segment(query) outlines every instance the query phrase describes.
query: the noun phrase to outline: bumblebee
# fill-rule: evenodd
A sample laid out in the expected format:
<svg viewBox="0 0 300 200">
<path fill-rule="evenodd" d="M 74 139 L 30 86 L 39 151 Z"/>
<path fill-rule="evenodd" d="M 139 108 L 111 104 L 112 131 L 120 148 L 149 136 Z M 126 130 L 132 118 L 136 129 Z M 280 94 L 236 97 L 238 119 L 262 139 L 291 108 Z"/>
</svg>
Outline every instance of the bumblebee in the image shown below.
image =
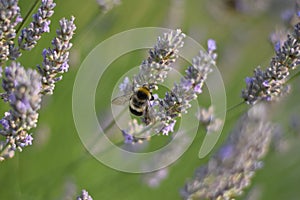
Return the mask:
<svg viewBox="0 0 300 200">
<path fill-rule="evenodd" d="M 129 101 L 129 109 L 132 114 L 136 116 L 143 116 L 143 119 L 146 124 L 147 125 L 151 123 L 153 121 L 150 112 L 150 101 L 154 100 L 154 98 L 150 89 L 152 87 L 146 86 L 148 85 L 144 85 L 142 86 L 137 89 L 131 94 L 124 95 L 116 98 L 112 100 L 112 103 L 118 105 L 122 105 L 128 101 Z"/>
</svg>

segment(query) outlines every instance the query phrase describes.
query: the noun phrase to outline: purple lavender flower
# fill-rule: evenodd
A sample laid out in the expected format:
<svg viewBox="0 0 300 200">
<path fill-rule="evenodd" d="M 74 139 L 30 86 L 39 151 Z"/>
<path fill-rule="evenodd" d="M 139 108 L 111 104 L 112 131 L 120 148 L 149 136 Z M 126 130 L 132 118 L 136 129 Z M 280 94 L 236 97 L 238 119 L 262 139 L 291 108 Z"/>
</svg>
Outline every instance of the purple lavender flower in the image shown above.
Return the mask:
<svg viewBox="0 0 300 200">
<path fill-rule="evenodd" d="M 44 58 L 43 67 L 39 67 L 40 71 L 30 69 L 26 70 L 22 67 L 20 63 L 13 61 L 9 66 L 5 68 L 2 84 L 4 92 L 0 94 L 1 98 L 10 105 L 10 110 L 4 113 L 4 117 L 0 121 L 0 133 L 5 139 L 0 141 L 0 161 L 13 157 L 15 150 L 22 151 L 23 148 L 32 144 L 33 138 L 29 131 L 36 126 L 39 116 L 38 111 L 40 108 L 42 94 L 48 93 L 52 93 L 54 83 L 61 79 L 57 74 L 67 72 L 69 67 L 68 62 L 69 51 L 72 46 L 70 42 L 75 30 L 74 17 L 69 21 L 63 18 L 60 22 L 60 28 L 57 32 L 57 37 L 52 41 L 53 49 L 44 50 L 42 54 Z M 22 30 L 18 39 L 18 44 L 15 44 L 14 40 L 16 36 L 16 32 L 15 28 L 22 20 L 20 13 L 20 9 L 18 6 L 18 0 L 2 0 L 0 3 L 0 64 L 3 65 L 8 59 L 15 60 L 22 55 L 20 50 L 31 50 L 37 43 L 41 36 L 45 32 L 50 32 L 50 22 L 49 18 L 53 15 L 55 4 L 52 0 L 43 0 L 36 14 L 33 15 L 33 21 L 27 27 Z M 0 76 L 2 79 L 2 69 L 0 66 Z M 47 85 L 51 88 L 48 91 Z"/>
<path fill-rule="evenodd" d="M 0 128 L 0 134 L 6 138 L 5 145 L 0 150 L 0 160 L 6 159 L 11 152 L 17 150 L 22 151 L 22 148 L 32 144 L 33 137 L 27 132 L 36 126 L 38 118 L 38 110 L 40 109 L 41 99 L 41 77 L 37 71 L 30 69 L 26 70 L 18 63 L 12 62 L 10 66 L 5 68 L 5 75 L 3 79 L 2 84 L 4 90 L 11 108 L 0 121 L 2 128 Z"/>
<path fill-rule="evenodd" d="M 190 102 L 196 98 L 198 94 L 202 93 L 202 88 L 208 74 L 212 71 L 211 66 L 215 64 L 215 60 L 218 56 L 215 52 L 216 48 L 216 42 L 211 39 L 208 42 L 208 52 L 200 51 L 198 56 L 193 59 L 193 65 L 186 70 L 186 74 L 180 81 L 180 83 L 175 83 L 173 89 L 169 92 L 166 93 L 164 99 L 156 98 L 149 103 L 148 116 L 142 116 L 142 120 L 147 126 L 150 125 L 156 134 L 161 133 L 164 135 L 168 135 L 169 133 L 174 131 L 174 127 L 176 123 L 176 118 L 181 116 L 182 113 L 187 113 L 187 111 L 191 106 Z M 127 77 L 120 86 L 120 90 L 125 94 L 130 94 L 138 88 L 144 85 L 153 84 L 155 85 L 164 81 L 167 75 L 167 71 L 171 69 L 169 65 L 174 62 L 178 55 L 178 49 L 183 46 L 183 39 L 185 36 L 179 29 L 166 34 L 162 38 L 160 36 L 157 43 L 153 49 L 149 51 L 150 56 L 141 64 L 139 74 L 134 77 L 132 84 Z M 123 130 L 123 134 L 126 143 L 131 143 L 137 138 L 136 135 L 146 130 L 142 138 L 147 138 L 150 136 L 149 131 L 149 127 L 136 132 L 130 126 L 128 130 Z M 210 127 L 211 130 L 217 128 L 217 124 Z M 147 121 L 146 117 L 151 118 L 151 122 Z"/>
<path fill-rule="evenodd" d="M 48 32 L 49 34 L 50 30 L 50 26 L 49 28 L 51 22 L 50 21 L 49 19 L 48 21 L 46 21 L 42 24 L 41 28 L 42 32 Z"/>
<path fill-rule="evenodd" d="M 24 147 L 31 145 L 32 145 L 33 137 L 30 135 L 26 135 L 24 139 L 22 139 L 24 140 L 20 142 L 19 146 L 23 148 Z"/>
<path fill-rule="evenodd" d="M 207 165 L 203 166 L 196 170 L 195 175 L 192 180 L 186 183 L 181 192 L 184 199 L 234 199 L 242 194 L 244 189 L 250 185 L 251 179 L 257 170 L 262 167 L 262 162 L 261 160 L 267 152 L 274 132 L 274 126 L 268 122 L 266 113 L 268 108 L 263 104 L 256 105 L 241 118 L 237 126 L 224 145 L 209 161 Z"/>
<path fill-rule="evenodd" d="M 22 21 L 22 19 L 20 15 L 20 9 L 18 5 L 18 0 L 4 0 L 0 2 L 1 15 L 0 18 L 0 63 L 1 65 L 7 61 L 10 57 L 10 52 L 12 51 L 13 47 L 13 41 L 16 36 L 16 31 L 15 27 Z"/>
<path fill-rule="evenodd" d="M 253 82 L 253 78 L 251 77 L 246 77 L 245 81 L 247 85 L 248 84 L 251 84 Z"/>
<path fill-rule="evenodd" d="M 207 42 L 208 50 L 208 52 L 211 52 L 216 51 L 217 48 L 215 40 L 211 39 L 210 38 Z"/>
<path fill-rule="evenodd" d="M 183 88 L 187 91 L 193 86 L 193 84 L 192 80 L 187 79 L 183 78 L 181 81 L 181 84 Z"/>
<path fill-rule="evenodd" d="M 234 146 L 230 144 L 226 145 L 224 145 L 219 151 L 217 156 L 222 160 L 228 160 L 232 158 L 234 154 Z"/>
<path fill-rule="evenodd" d="M 73 35 L 76 28 L 74 24 L 75 17 L 71 17 L 71 20 L 64 19 L 60 20 L 60 29 L 57 30 L 57 37 L 52 40 L 53 48 L 44 49 L 42 53 L 43 58 L 43 62 L 41 66 L 37 66 L 39 71 L 42 76 L 42 80 L 43 88 L 42 93 L 52 95 L 55 87 L 55 83 L 61 80 L 62 76 L 57 75 L 67 72 L 69 67 L 68 63 L 69 59 L 69 51 L 72 46 L 72 44 L 70 41 Z"/>
<path fill-rule="evenodd" d="M 129 92 L 133 89 L 132 88 L 130 81 L 128 77 L 125 77 L 124 81 L 119 85 L 119 88 L 122 93 L 123 91 L 125 95 L 127 93 L 125 92 Z"/>
<path fill-rule="evenodd" d="M 202 93 L 202 85 L 200 84 L 196 84 L 194 87 L 194 92 L 198 94 Z"/>
<path fill-rule="evenodd" d="M 10 127 L 9 122 L 5 117 L 3 118 L 0 120 L 0 124 L 2 125 L 4 131 L 8 131 Z M 8 114 L 9 113 L 5 113 L 5 116 Z"/>
<path fill-rule="evenodd" d="M 97 0 L 97 2 L 99 5 L 101 10 L 106 13 L 107 12 L 113 8 L 114 7 L 121 4 L 121 0 Z"/>
<path fill-rule="evenodd" d="M 174 131 L 175 121 L 171 121 L 173 122 L 170 122 L 161 129 L 162 136 L 163 135 L 168 135 L 169 132 L 173 132 Z"/>
<path fill-rule="evenodd" d="M 130 134 L 129 135 L 126 131 L 122 130 L 122 132 L 124 139 L 124 143 L 126 144 L 130 144 L 135 143 L 134 138 L 134 136 Z"/>
<path fill-rule="evenodd" d="M 277 28 L 274 32 L 270 34 L 270 40 L 274 47 L 275 53 L 279 53 L 280 50 L 282 45 L 283 45 L 287 38 L 288 32 L 287 28 L 281 27 L 283 28 Z M 290 26 L 290 24 L 287 25 Z"/>
<path fill-rule="evenodd" d="M 59 71 L 61 72 L 65 72 L 64 73 L 68 71 L 69 67 L 68 61 L 64 61 L 66 62 L 63 62 L 61 66 Z"/>
<path fill-rule="evenodd" d="M 168 71 L 172 68 L 171 64 L 175 62 L 178 57 L 179 50 L 183 45 L 183 39 L 185 38 L 185 34 L 182 33 L 180 29 L 166 33 L 161 37 L 159 37 L 156 44 L 153 49 L 149 49 L 149 57 L 141 63 L 139 74 L 133 77 L 133 81 L 127 85 L 123 87 L 128 89 L 123 93 L 127 94 L 131 93 L 133 89 L 134 90 L 144 85 L 144 84 L 155 85 L 159 83 L 162 83 L 167 76 Z"/>
<path fill-rule="evenodd" d="M 242 97 L 246 103 L 250 104 L 254 104 L 260 101 L 272 101 L 280 99 L 280 97 L 286 94 L 289 90 L 286 84 L 290 71 L 295 69 L 300 63 L 300 23 L 299 23 L 294 26 L 293 34 L 287 34 L 285 30 L 281 30 L 276 32 L 271 35 L 271 40 L 274 45 L 276 55 L 272 58 L 268 68 L 264 71 L 259 68 L 259 67 L 254 70 L 254 76 L 246 79 L 246 89 L 242 90 Z M 287 17 L 290 24 L 291 19 L 299 10 L 299 1 L 296 4 L 296 11 L 294 12 L 289 11 L 285 12 L 286 19 Z M 297 20 L 299 22 L 299 16 Z"/>
<path fill-rule="evenodd" d="M 215 60 L 210 56 L 216 53 L 209 51 L 208 55 L 206 52 L 200 51 L 198 56 L 193 59 L 193 65 L 189 67 L 186 71 L 186 75 L 182 78 L 179 84 L 175 83 L 173 88 L 171 92 L 167 92 L 164 99 L 158 99 L 159 103 L 156 109 L 154 105 L 153 109 L 157 110 L 154 112 L 156 117 L 156 121 L 163 125 L 156 129 L 156 132 L 160 132 L 167 136 L 169 132 L 173 132 L 173 128 L 177 117 L 181 116 L 182 113 L 187 113 L 187 109 L 191 107 L 190 102 L 198 97 L 196 96 L 201 93 L 204 82 L 207 78 L 207 75 L 212 71 L 211 66 L 215 64 Z M 214 49 L 215 45 L 210 49 Z M 212 56 L 215 58 L 217 56 Z"/>
<path fill-rule="evenodd" d="M 81 192 L 80 196 L 77 197 L 77 200 L 93 200 L 91 196 L 89 194 L 84 188 Z"/>
<path fill-rule="evenodd" d="M 51 30 L 49 28 L 50 22 L 49 18 L 53 15 L 54 11 L 53 10 L 56 5 L 53 1 L 54 0 L 42 0 L 42 3 L 38 10 L 36 14 L 33 15 L 33 22 L 30 23 L 28 27 L 24 28 L 21 32 L 21 34 L 18 39 L 18 45 L 20 49 L 25 50 L 30 50 L 35 47 L 35 46 L 43 33 L 48 32 Z"/>
<path fill-rule="evenodd" d="M 40 93 L 41 89 L 41 78 L 39 74 L 35 71 L 30 69 L 26 71 L 19 63 L 12 62 L 11 66 L 5 69 L 5 77 L 2 84 L 3 88 L 7 94 L 9 103 L 13 110 L 11 112 L 13 118 L 18 118 L 23 119 L 19 122 L 22 128 L 23 128 L 28 130 L 36 126 L 37 118 L 38 116 L 37 111 L 39 110 L 41 101 L 41 97 Z M 19 127 L 17 125 L 16 130 L 21 127 Z"/>
</svg>

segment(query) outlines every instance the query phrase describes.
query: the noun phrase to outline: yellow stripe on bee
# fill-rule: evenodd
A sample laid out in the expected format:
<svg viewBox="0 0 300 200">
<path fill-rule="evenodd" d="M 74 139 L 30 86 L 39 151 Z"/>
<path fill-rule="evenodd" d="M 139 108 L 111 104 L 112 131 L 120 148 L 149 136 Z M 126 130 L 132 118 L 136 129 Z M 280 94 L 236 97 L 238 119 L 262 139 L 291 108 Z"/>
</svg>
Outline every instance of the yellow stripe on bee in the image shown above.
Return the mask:
<svg viewBox="0 0 300 200">
<path fill-rule="evenodd" d="M 148 88 L 146 87 L 141 87 L 137 90 L 141 92 L 142 92 L 148 96 L 148 99 L 151 99 L 151 94 Z"/>
</svg>

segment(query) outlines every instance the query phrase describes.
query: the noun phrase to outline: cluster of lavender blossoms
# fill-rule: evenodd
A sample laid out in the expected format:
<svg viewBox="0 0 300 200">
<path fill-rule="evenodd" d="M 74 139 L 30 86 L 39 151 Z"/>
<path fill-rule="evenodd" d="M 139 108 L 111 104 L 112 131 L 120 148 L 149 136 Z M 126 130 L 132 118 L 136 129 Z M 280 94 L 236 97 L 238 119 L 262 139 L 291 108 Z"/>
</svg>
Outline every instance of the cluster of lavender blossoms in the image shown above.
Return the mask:
<svg viewBox="0 0 300 200">
<path fill-rule="evenodd" d="M 68 71 L 69 51 L 72 46 L 70 42 L 76 28 L 74 24 L 74 16 L 69 20 L 63 18 L 60 21 L 60 28 L 56 31 L 57 35 L 52 41 L 53 48 L 45 49 L 42 54 L 44 59 L 42 64 L 38 65 L 38 69 L 26 69 L 16 60 L 22 55 L 21 51 L 25 49 L 29 51 L 35 47 L 44 32 L 50 32 L 50 18 L 54 12 L 53 10 L 56 4 L 51 0 L 42 0 L 40 6 L 37 11 L 33 16 L 32 22 L 26 28 L 16 27 L 22 20 L 18 4 L 18 0 L 2 0 L 0 3 L 0 50 L 1 78 L 2 76 L 2 67 L 5 67 L 2 85 L 4 92 L 0 94 L 1 98 L 9 105 L 10 109 L 4 113 L 4 117 L 0 121 L 0 135 L 4 137 L 0 142 L 0 161 L 13 157 L 16 150 L 22 151 L 23 148 L 32 144 L 33 138 L 30 130 L 36 127 L 39 115 L 38 112 L 41 106 L 42 96 L 48 94 L 53 94 L 54 84 L 63 78 L 57 74 L 62 74 Z M 17 40 L 14 40 L 18 34 L 17 29 L 21 31 Z"/>
<path fill-rule="evenodd" d="M 121 4 L 121 0 L 97 0 L 97 2 L 100 8 L 100 10 L 104 12 L 105 13 L 111 10 L 115 7 Z"/>
<path fill-rule="evenodd" d="M 209 160 L 207 164 L 202 166 L 197 169 L 193 178 L 187 182 L 181 192 L 182 197 L 187 200 L 194 199 L 203 199 L 228 200 L 235 199 L 243 194 L 245 189 L 250 186 L 251 180 L 257 170 L 263 167 L 262 159 L 267 153 L 270 147 L 272 141 L 278 137 L 278 126 L 269 122 L 268 117 L 271 106 L 266 103 L 278 99 L 287 92 L 289 87 L 286 85 L 290 71 L 295 69 L 300 63 L 300 22 L 300 11 L 299 2 L 296 3 L 296 15 L 290 13 L 286 18 L 289 23 L 296 22 L 296 24 L 293 28 L 293 33 L 288 35 L 286 30 L 273 34 L 271 38 L 275 48 L 276 56 L 272 58 L 269 67 L 264 71 L 259 68 L 254 69 L 254 76 L 246 78 L 247 88 L 241 92 L 246 103 L 254 105 L 239 121 L 234 131 L 230 134 L 228 139 L 214 155 Z"/>
<path fill-rule="evenodd" d="M 168 33 L 164 33 L 163 37 L 158 37 L 157 43 L 154 48 L 149 50 L 149 57 L 145 60 L 144 60 L 140 66 L 140 70 L 138 75 L 134 76 L 132 82 L 130 82 L 127 76 L 124 81 L 120 86 L 120 90 L 125 94 L 130 94 L 134 90 L 144 85 L 153 86 L 153 89 L 157 89 L 156 85 L 162 83 L 167 76 L 168 71 L 172 69 L 172 65 L 171 64 L 175 62 L 178 57 L 179 50 L 183 45 L 183 39 L 185 38 L 185 34 L 182 33 L 181 30 L 177 29 Z"/>
<path fill-rule="evenodd" d="M 40 109 L 41 99 L 41 77 L 36 70 L 29 69 L 25 70 L 19 63 L 13 62 L 10 66 L 5 68 L 5 76 L 2 83 L 3 89 L 5 90 L 6 100 L 9 104 L 11 108 L 0 121 L 3 128 L 0 130 L 0 134 L 6 138 L 6 141 L 1 141 L 1 148 L 9 144 L 10 148 L 5 150 L 4 154 L 12 155 L 12 152 L 17 149 L 22 150 L 22 148 L 26 146 L 31 145 L 33 139 L 31 135 L 27 132 L 32 128 L 36 127 L 37 122 L 38 118 L 38 112 L 36 112 Z"/>
<path fill-rule="evenodd" d="M 168 33 L 164 33 L 162 37 L 158 37 L 157 42 L 153 49 L 149 49 L 149 57 L 141 63 L 139 74 L 135 75 L 131 82 L 127 76 L 124 80 L 120 85 L 120 91 L 126 94 L 130 94 L 135 91 L 140 87 L 147 85 L 151 90 L 158 89 L 157 83 L 158 84 L 162 83 L 167 76 L 168 71 L 172 70 L 172 66 L 171 64 L 175 62 L 178 57 L 179 50 L 183 45 L 183 39 L 185 38 L 185 34 L 181 30 L 177 29 Z M 137 125 L 137 122 L 133 123 L 130 122 L 128 130 L 122 130 L 123 135 L 125 139 L 125 143 L 134 143 L 142 140 L 138 137 L 136 137 L 138 128 L 139 132 L 145 132 L 142 127 Z M 149 123 L 145 117 L 142 119 L 146 124 Z M 143 139 L 148 139 L 148 136 L 147 136 Z M 131 124 L 135 126 L 131 128 Z M 150 134 L 143 134 L 148 135 Z"/>
<path fill-rule="evenodd" d="M 257 104 L 252 108 L 241 118 L 232 134 L 230 134 L 229 139 L 209 161 L 207 165 L 202 166 L 196 170 L 194 178 L 187 182 L 181 193 L 184 199 L 216 199 L 214 200 L 234 199 L 242 194 L 244 189 L 250 185 L 251 179 L 254 175 L 256 170 L 260 169 L 263 164 L 261 160 L 267 152 L 274 132 L 274 125 L 267 121 L 268 112 L 268 106 L 261 104 Z"/>
<path fill-rule="evenodd" d="M 83 189 L 81 192 L 80 196 L 77 197 L 76 200 L 93 200 L 93 199 L 86 190 Z"/>
<path fill-rule="evenodd" d="M 176 122 L 176 118 L 181 116 L 181 114 L 187 113 L 187 111 L 191 106 L 190 102 L 195 99 L 196 99 L 198 95 L 202 93 L 202 88 L 205 81 L 208 75 L 212 70 L 211 66 L 215 64 L 215 60 L 217 56 L 214 52 L 216 50 L 216 46 L 215 41 L 210 39 L 208 42 L 208 52 L 200 51 L 198 56 L 194 57 L 192 61 L 192 65 L 187 68 L 185 76 L 181 78 L 180 83 L 175 83 L 171 91 L 166 93 L 165 98 L 156 100 L 160 102 L 153 108 L 158 107 L 155 113 L 156 121 L 161 123 L 160 127 L 156 128 L 156 132 L 161 133 L 168 136 L 169 132 L 173 132 L 174 126 Z"/>
<path fill-rule="evenodd" d="M 59 75 L 68 71 L 69 67 L 68 63 L 69 59 L 69 51 L 73 45 L 70 42 L 73 36 L 76 27 L 74 23 L 75 18 L 72 16 L 70 20 L 66 20 L 64 17 L 60 22 L 60 29 L 56 30 L 57 36 L 52 41 L 53 48 L 44 49 L 42 54 L 43 56 L 43 61 L 41 67 L 39 64 L 38 68 L 39 72 L 42 76 L 42 82 L 43 86 L 42 93 L 44 94 L 48 94 L 52 95 L 55 87 L 55 83 L 61 80 L 63 76 Z"/>
<path fill-rule="evenodd" d="M 0 63 L 1 65 L 6 61 L 8 60 L 11 54 L 14 44 L 14 40 L 16 36 L 16 26 L 23 20 L 21 17 L 20 13 L 20 9 L 18 6 L 18 1 L 16 0 L 12 0 L 10 1 L 0 1 L 0 53 Z"/>
<path fill-rule="evenodd" d="M 20 35 L 18 39 L 18 45 L 20 49 L 25 50 L 29 50 L 33 49 L 36 45 L 38 40 L 40 39 L 42 34 L 46 32 L 50 32 L 50 27 L 49 29 L 50 22 L 49 18 L 53 15 L 54 11 L 53 10 L 56 5 L 53 1 L 54 0 L 42 0 L 42 3 L 37 12 L 33 16 L 33 21 L 28 25 L 30 26 L 26 27 L 22 30 Z"/>
<path fill-rule="evenodd" d="M 191 106 L 190 102 L 198 97 L 198 95 L 202 93 L 202 88 L 208 74 L 212 71 L 210 66 L 215 65 L 215 61 L 217 57 L 216 51 L 216 45 L 215 41 L 210 39 L 208 42 L 208 52 L 200 51 L 198 56 L 194 57 L 192 61 L 192 65 L 185 71 L 186 73 L 179 83 L 175 83 L 172 89 L 166 93 L 164 98 L 160 99 L 157 95 L 154 100 L 150 102 L 149 114 L 148 118 L 142 115 L 142 120 L 146 125 L 150 124 L 151 128 L 147 128 L 143 129 L 143 126 L 138 126 L 136 122 L 134 124 L 130 122 L 128 129 L 122 131 L 126 143 L 132 143 L 139 142 L 145 139 L 149 139 L 150 135 L 153 135 L 150 130 L 154 130 L 154 134 L 160 134 L 167 135 L 171 132 L 173 132 L 177 117 L 181 117 L 181 114 L 187 113 L 187 111 Z M 157 43 L 152 50 L 150 49 L 148 58 L 142 62 L 139 73 L 133 77 L 131 82 L 127 76 L 120 86 L 120 90 L 125 94 L 130 94 L 141 86 L 148 85 L 151 91 L 159 89 L 157 85 L 163 82 L 167 76 L 168 71 L 172 69 L 172 63 L 174 63 L 178 57 L 179 50 L 184 44 L 183 40 L 186 36 L 179 30 L 175 30 L 164 34 L 163 37 L 159 37 Z M 149 115 L 151 119 L 149 123 Z"/>
<path fill-rule="evenodd" d="M 259 101 L 272 101 L 276 100 L 289 91 L 289 87 L 290 86 L 286 85 L 291 70 L 294 70 L 300 63 L 300 22 L 294 26 L 293 33 L 288 35 L 286 39 L 282 45 L 280 41 L 278 41 L 275 46 L 276 56 L 272 58 L 269 67 L 264 71 L 259 67 L 254 70 L 254 77 L 246 77 L 246 88 L 242 92 L 242 97 L 246 103 L 250 104 L 254 104 Z"/>
</svg>

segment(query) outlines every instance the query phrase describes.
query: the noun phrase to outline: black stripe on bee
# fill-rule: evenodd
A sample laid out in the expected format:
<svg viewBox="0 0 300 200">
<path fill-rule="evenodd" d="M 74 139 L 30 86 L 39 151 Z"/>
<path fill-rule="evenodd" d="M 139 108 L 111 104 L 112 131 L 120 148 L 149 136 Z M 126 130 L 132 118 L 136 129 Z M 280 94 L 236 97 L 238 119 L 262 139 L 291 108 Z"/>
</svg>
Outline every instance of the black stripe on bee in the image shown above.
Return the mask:
<svg viewBox="0 0 300 200">
<path fill-rule="evenodd" d="M 146 101 L 147 100 L 143 100 L 139 99 L 135 96 L 134 96 L 129 100 L 131 100 L 131 104 L 135 106 L 136 107 L 140 107 L 144 105 L 145 105 Z"/>
<path fill-rule="evenodd" d="M 144 103 L 148 103 L 146 101 L 140 105 L 135 105 L 132 101 L 130 104 L 130 108 L 134 110 L 139 112 L 143 112 L 147 106 L 148 105 Z"/>
<path fill-rule="evenodd" d="M 129 108 L 129 109 L 131 113 L 137 116 L 142 116 L 143 114 L 143 110 L 139 111 L 138 110 L 140 109 L 136 110 L 136 109 L 131 107 L 130 105 Z"/>
</svg>

